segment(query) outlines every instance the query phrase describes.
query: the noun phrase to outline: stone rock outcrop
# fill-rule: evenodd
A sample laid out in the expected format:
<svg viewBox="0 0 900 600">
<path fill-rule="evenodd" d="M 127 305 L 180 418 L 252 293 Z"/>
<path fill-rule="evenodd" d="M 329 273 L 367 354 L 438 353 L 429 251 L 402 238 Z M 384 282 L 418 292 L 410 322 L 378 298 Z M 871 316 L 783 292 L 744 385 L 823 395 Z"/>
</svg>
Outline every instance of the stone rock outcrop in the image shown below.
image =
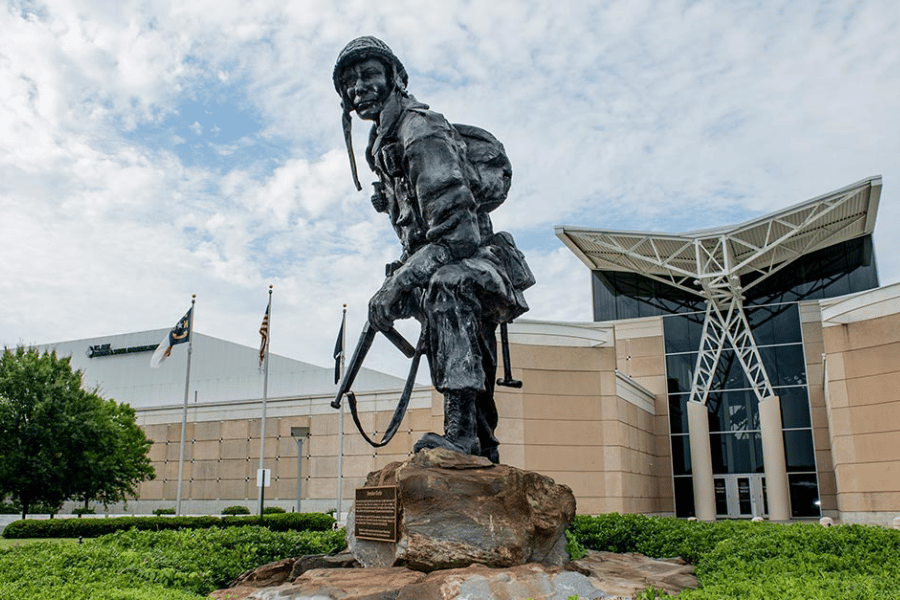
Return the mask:
<svg viewBox="0 0 900 600">
<path fill-rule="evenodd" d="M 626 554 L 590 551 L 586 557 L 568 564 L 568 568 L 584 573 L 597 582 L 596 585 L 606 593 L 616 597 L 631 598 L 651 585 L 670 593 L 677 593 L 686 588 L 696 588 L 698 584 L 693 567 L 680 558 L 666 559 L 652 559 L 636 553 Z"/>
<path fill-rule="evenodd" d="M 509 567 L 531 563 L 561 566 L 568 562 L 565 533 L 575 514 L 575 499 L 570 489 L 545 476 L 505 465 L 496 465 L 484 458 L 466 455 L 438 448 L 418 452 L 407 462 L 392 463 L 381 470 L 369 474 L 365 487 L 397 485 L 400 508 L 399 540 L 395 543 L 357 539 L 353 536 L 355 512 L 351 510 L 347 522 L 348 540 L 351 552 L 364 567 L 377 568 L 403 566 L 423 572 L 466 567 L 475 563 L 492 567 Z"/>
<path fill-rule="evenodd" d="M 697 585 L 692 567 L 679 560 L 653 560 L 638 554 L 619 555 L 603 552 L 591 552 L 587 557 L 572 564 L 578 571 L 536 564 L 497 569 L 474 564 L 466 568 L 435 571 L 428 574 L 403 567 L 383 568 L 311 569 L 292 581 L 269 587 L 252 588 L 252 582 L 260 582 L 262 578 L 249 578 L 243 586 L 215 592 L 210 596 L 222 600 L 449 600 L 464 598 L 468 600 L 563 600 L 575 595 L 584 600 L 603 598 L 614 599 L 632 598 L 650 585 L 675 593 Z"/>
</svg>

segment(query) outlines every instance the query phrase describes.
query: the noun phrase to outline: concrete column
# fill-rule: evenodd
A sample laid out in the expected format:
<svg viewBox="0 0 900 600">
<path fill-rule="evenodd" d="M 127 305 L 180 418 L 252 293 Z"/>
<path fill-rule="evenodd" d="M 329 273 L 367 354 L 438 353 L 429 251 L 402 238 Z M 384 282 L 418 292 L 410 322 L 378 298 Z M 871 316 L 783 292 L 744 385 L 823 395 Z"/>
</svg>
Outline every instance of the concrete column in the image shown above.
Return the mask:
<svg viewBox="0 0 900 600">
<path fill-rule="evenodd" d="M 706 521 L 716 521 L 716 512 L 713 475 L 710 447 L 708 412 L 706 405 L 696 402 L 688 401 L 687 405 L 693 486 L 696 519 Z"/>
<path fill-rule="evenodd" d="M 759 406 L 763 455 L 768 501 L 769 519 L 773 521 L 789 521 L 791 518 L 788 480 L 786 470 L 784 442 L 780 409 L 780 398 L 776 396 L 771 396 L 760 401 Z"/>
</svg>

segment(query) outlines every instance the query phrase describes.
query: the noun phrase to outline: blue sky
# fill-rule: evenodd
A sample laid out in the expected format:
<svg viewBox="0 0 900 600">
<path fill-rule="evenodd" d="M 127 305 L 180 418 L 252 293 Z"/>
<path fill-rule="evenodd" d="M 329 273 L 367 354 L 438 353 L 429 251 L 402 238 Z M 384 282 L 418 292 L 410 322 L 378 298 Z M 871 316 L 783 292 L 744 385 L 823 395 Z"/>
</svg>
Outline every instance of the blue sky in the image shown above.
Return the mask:
<svg viewBox="0 0 900 600">
<path fill-rule="evenodd" d="M 172 326 L 197 293 L 196 327 L 206 334 L 255 347 L 269 283 L 274 285 L 272 351 L 327 366 L 344 302 L 352 331 L 361 328 L 368 298 L 379 287 L 383 265 L 398 257 L 398 243 L 386 221 L 352 185 L 340 127 L 340 107 L 330 79 L 334 60 L 345 43 L 358 35 L 378 35 L 392 47 L 410 73 L 410 91 L 452 121 L 483 126 L 504 142 L 514 167 L 509 201 L 493 213 L 495 227 L 513 232 L 539 280 L 527 294 L 533 319 L 590 320 L 589 271 L 553 236 L 554 225 L 678 232 L 743 222 L 881 173 L 885 180 L 875 237 L 882 284 L 900 281 L 900 241 L 889 228 L 900 219 L 900 5 L 891 0 L 812 2 L 516 1 L 423 3 L 410 1 L 289 3 L 268 1 L 9 1 L 0 13 L 0 299 L 0 344 L 43 343 Z M 362 158 L 368 128 L 356 119 L 353 136 L 365 189 L 372 179 Z M 404 366 L 374 356 L 372 365 L 402 375 Z"/>
</svg>

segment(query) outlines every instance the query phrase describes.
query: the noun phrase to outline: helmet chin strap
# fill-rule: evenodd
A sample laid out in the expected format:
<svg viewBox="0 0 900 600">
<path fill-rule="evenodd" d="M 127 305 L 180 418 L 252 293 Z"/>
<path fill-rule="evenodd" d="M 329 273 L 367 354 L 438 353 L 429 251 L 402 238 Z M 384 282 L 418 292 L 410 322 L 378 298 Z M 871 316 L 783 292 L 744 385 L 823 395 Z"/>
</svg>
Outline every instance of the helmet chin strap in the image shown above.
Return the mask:
<svg viewBox="0 0 900 600">
<path fill-rule="evenodd" d="M 351 169 L 352 177 L 357 191 L 361 191 L 362 187 L 359 180 L 357 167 L 352 145 L 352 121 L 351 112 L 344 106 L 342 118 L 342 126 Z"/>
</svg>

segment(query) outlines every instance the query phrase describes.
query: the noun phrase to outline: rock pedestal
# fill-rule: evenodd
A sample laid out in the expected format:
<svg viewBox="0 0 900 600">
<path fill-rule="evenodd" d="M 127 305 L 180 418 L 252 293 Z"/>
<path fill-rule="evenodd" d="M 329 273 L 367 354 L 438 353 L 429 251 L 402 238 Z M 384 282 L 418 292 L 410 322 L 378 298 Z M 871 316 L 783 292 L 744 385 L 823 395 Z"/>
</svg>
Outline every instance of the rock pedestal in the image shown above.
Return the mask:
<svg viewBox="0 0 900 600">
<path fill-rule="evenodd" d="M 348 516 L 347 528 L 350 550 L 364 568 L 381 568 L 403 566 L 422 572 L 465 567 L 474 563 L 494 567 L 510 567 L 532 563 L 562 567 L 567 561 L 565 530 L 574 518 L 576 505 L 574 496 L 569 488 L 545 476 L 504 465 L 495 465 L 486 459 L 441 449 L 419 451 L 407 462 L 392 463 L 381 470 L 369 474 L 365 487 L 398 486 L 399 514 L 398 542 L 359 540 L 354 535 L 355 507 Z"/>
</svg>

